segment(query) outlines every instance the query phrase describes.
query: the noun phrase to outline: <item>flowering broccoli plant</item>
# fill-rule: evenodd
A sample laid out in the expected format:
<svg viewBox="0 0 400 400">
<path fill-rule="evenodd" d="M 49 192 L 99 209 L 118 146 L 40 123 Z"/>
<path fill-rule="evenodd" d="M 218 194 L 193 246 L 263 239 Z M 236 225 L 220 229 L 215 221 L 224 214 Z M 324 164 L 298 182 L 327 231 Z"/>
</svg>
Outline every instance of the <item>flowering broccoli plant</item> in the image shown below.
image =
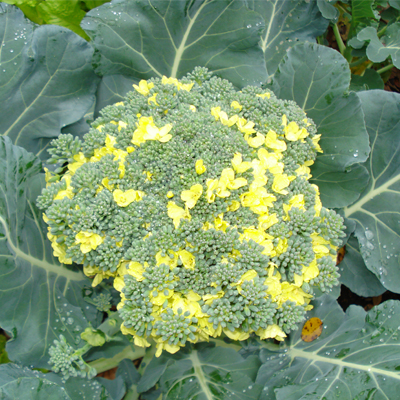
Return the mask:
<svg viewBox="0 0 400 400">
<path fill-rule="evenodd" d="M 188 341 L 194 343 L 224 334 L 234 340 L 246 340 L 253 332 L 262 339 L 274 338 L 280 341 L 301 322 L 313 296 L 313 285 L 324 290 L 337 284 L 336 251 L 343 235 L 343 218 L 322 207 L 317 186 L 309 183 L 310 169 L 320 148 L 314 124 L 295 103 L 278 100 L 273 93 L 249 85 L 239 92 L 227 81 L 211 76 L 206 69 L 198 68 L 181 80 L 170 78 L 143 80 L 120 102 L 105 108 L 81 143 L 70 135 L 62 135 L 51 143 L 51 163 L 58 163 L 62 172 L 56 175 L 47 172 L 47 185 L 37 202 L 43 211 L 54 253 L 64 264 L 83 263 L 85 275 L 94 277 L 93 287 L 110 276 L 122 297 L 118 307 L 122 319 L 121 332 L 134 337 L 135 346 L 150 346 L 150 336 L 156 343 L 158 356 L 165 350 L 173 354 Z"/>
<path fill-rule="evenodd" d="M 0 399 L 187 400 L 287 400 L 337 398 L 344 400 L 398 397 L 400 382 L 398 347 L 400 304 L 389 300 L 367 312 L 354 304 L 344 312 L 337 299 L 344 285 L 362 297 L 380 296 L 384 291 L 400 292 L 399 204 L 399 95 L 379 90 L 360 90 L 352 81 L 349 64 L 338 51 L 313 43 L 327 28 L 334 1 L 228 0 L 114 0 L 88 12 L 81 22 L 81 33 L 89 42 L 64 27 L 33 25 L 15 6 L 0 4 L 0 99 L 3 109 L 0 126 L 0 342 Z M 12 0 L 24 9 L 53 7 L 56 2 L 46 0 L 37 5 Z M 104 1 L 85 1 L 88 10 Z M 352 11 L 360 11 L 361 2 L 352 1 Z M 339 247 L 345 258 L 336 266 Z"/>
</svg>

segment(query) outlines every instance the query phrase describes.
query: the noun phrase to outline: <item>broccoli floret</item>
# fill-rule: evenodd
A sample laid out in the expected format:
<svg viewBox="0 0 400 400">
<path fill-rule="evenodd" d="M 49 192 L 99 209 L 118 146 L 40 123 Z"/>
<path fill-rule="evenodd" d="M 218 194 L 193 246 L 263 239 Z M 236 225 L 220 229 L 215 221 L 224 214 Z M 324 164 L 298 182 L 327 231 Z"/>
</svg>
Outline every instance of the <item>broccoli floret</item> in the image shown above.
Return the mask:
<svg viewBox="0 0 400 400">
<path fill-rule="evenodd" d="M 60 163 L 55 176 L 47 173 L 48 186 L 37 201 L 44 212 L 55 254 L 62 262 L 83 264 L 85 273 L 94 279 L 94 286 L 105 278 L 114 279 L 114 287 L 121 293 L 119 312 L 122 319 L 121 332 L 132 336 L 137 346 L 148 346 L 149 335 L 157 342 L 157 356 L 163 351 L 175 352 L 188 341 L 204 340 L 224 334 L 234 340 L 246 340 L 250 334 L 281 340 L 302 321 L 313 295 L 313 285 L 325 290 L 336 284 L 338 276 L 334 261 L 336 249 L 343 234 L 343 219 L 334 212 L 322 207 L 317 186 L 310 184 L 310 168 L 320 150 L 315 125 L 294 102 L 279 100 L 271 91 L 253 86 L 244 87 L 239 93 L 229 81 L 213 76 L 206 68 L 197 68 L 181 80 L 163 77 L 140 82 L 119 103 L 105 107 L 82 143 L 65 136 L 54 142 L 54 161 Z"/>
</svg>

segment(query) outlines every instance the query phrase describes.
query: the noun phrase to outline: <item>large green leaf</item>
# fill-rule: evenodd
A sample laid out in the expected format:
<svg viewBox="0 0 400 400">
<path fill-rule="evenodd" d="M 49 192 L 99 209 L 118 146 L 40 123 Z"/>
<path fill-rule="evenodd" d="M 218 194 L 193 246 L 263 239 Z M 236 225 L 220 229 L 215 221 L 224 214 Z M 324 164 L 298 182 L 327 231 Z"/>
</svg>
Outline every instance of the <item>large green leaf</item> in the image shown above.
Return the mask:
<svg viewBox="0 0 400 400">
<path fill-rule="evenodd" d="M 101 400 L 113 400 L 102 385 L 95 381 L 79 378 L 74 378 L 65 382 L 59 377 L 52 373 L 45 374 L 12 364 L 0 365 L 0 400 L 7 400 L 15 399 L 22 400 L 28 399 L 33 400 L 78 400 L 82 399 Z"/>
<path fill-rule="evenodd" d="M 193 346 L 188 346 L 174 355 L 162 355 L 158 358 L 153 358 L 145 370 L 143 377 L 138 386 L 139 392 L 147 390 L 159 380 L 159 386 L 163 394 L 163 399 L 167 400 L 178 399 L 183 400 L 195 398 L 201 400 L 247 400 L 258 399 L 261 387 L 254 382 L 260 362 L 257 356 L 250 356 L 245 359 L 233 349 L 220 347 L 214 347 L 213 343 L 203 343 Z"/>
<path fill-rule="evenodd" d="M 349 288 L 353 292 L 360 296 L 365 297 L 379 296 L 387 290 L 381 285 L 381 284 L 376 276 L 370 271 L 367 268 L 360 253 L 358 242 L 354 236 L 351 236 L 346 244 L 346 253 L 343 259 L 339 265 L 340 282 Z"/>
<path fill-rule="evenodd" d="M 253 0 L 247 1 L 251 9 L 261 14 L 265 21 L 265 28 L 262 34 L 260 45 L 264 53 L 268 73 L 271 77 L 276 71 L 279 64 L 289 48 L 298 42 L 316 42 L 316 37 L 324 33 L 328 26 L 329 21 L 322 17 L 316 1 L 294 0 L 267 0 L 263 1 Z"/>
<path fill-rule="evenodd" d="M 85 285 L 90 287 L 90 282 L 79 269 L 62 266 L 53 255 L 50 242 L 46 237 L 47 229 L 42 219 L 42 214 L 35 205 L 36 198 L 43 185 L 43 176 L 38 174 L 42 165 L 35 156 L 21 148 L 12 144 L 9 138 L 0 136 L 0 305 L 0 326 L 13 337 L 7 343 L 8 356 L 11 360 L 36 367 L 49 368 L 47 349 L 60 334 L 64 335 L 71 344 L 80 344 L 80 332 L 87 327 L 89 321 L 95 323 L 97 313 L 94 307 L 84 301 L 82 290 Z"/>
<path fill-rule="evenodd" d="M 345 216 L 357 222 L 355 234 L 360 244 L 360 250 L 366 265 L 379 279 L 383 286 L 396 293 L 400 293 L 400 268 L 399 264 L 400 244 L 400 150 L 400 94 L 376 90 L 359 93 L 365 115 L 366 122 L 371 144 L 371 155 L 365 166 L 369 171 L 371 178 L 366 189 L 362 193 L 358 201 L 344 210 Z"/>
<path fill-rule="evenodd" d="M 312 169 L 313 182 L 319 186 L 324 206 L 331 208 L 340 208 L 352 203 L 359 197 L 360 191 L 367 185 L 368 177 L 364 169 L 359 167 L 353 168 L 351 172 L 349 167 L 356 163 L 365 161 L 369 153 L 368 135 L 365 127 L 364 118 L 360 100 L 355 93 L 346 94 L 350 83 L 350 71 L 347 61 L 335 50 L 317 44 L 303 43 L 291 48 L 279 66 L 278 71 L 275 75 L 272 87 L 277 96 L 284 99 L 293 100 L 313 119 L 321 136 L 320 144 L 324 153 L 318 156 L 315 164 Z M 332 196 L 332 182 L 340 182 L 340 190 Z"/>
<path fill-rule="evenodd" d="M 33 26 L 29 21 L 25 20 L 21 11 L 12 6 L 0 4 L 0 40 L 3 44 L 0 51 L 1 72 L 0 77 L 0 101 L 2 105 L 2 116 L 0 120 L 0 133 L 11 138 L 14 143 L 24 147 L 35 154 L 46 158 L 45 149 L 51 139 L 59 135 L 62 127 L 78 121 L 92 105 L 98 80 L 91 67 L 91 61 L 93 50 L 87 42 L 72 32 L 64 28 L 53 26 L 41 26 L 32 32 Z"/>
<path fill-rule="evenodd" d="M 89 12 L 83 20 L 81 26 L 91 38 L 96 51 L 95 63 L 97 72 L 102 75 L 120 74 L 138 78 L 160 77 L 164 75 L 179 78 L 191 71 L 197 66 L 204 66 L 224 78 L 228 79 L 240 88 L 248 84 L 262 84 L 266 79 L 265 64 L 262 51 L 258 44 L 264 23 L 260 15 L 246 8 L 246 0 L 186 0 L 182 1 L 166 0 L 129 1 L 117 0 Z"/>
<path fill-rule="evenodd" d="M 96 119 L 99 115 L 99 111 L 108 105 L 116 103 L 123 100 L 128 91 L 132 91 L 133 89 L 132 85 L 137 83 L 139 80 L 121 75 L 109 75 L 103 77 L 98 87 L 96 98 L 96 103 L 94 112 L 94 116 Z"/>
<path fill-rule="evenodd" d="M 400 331 L 399 327 L 400 305 L 399 301 L 389 301 L 374 308 L 367 313 L 360 306 L 350 306 L 345 314 L 332 297 L 326 296 L 316 302 L 315 307 L 310 313 L 310 317 L 319 317 L 323 322 L 323 331 L 320 337 L 311 342 L 302 342 L 300 329 L 293 335 L 288 346 L 278 347 L 274 351 L 271 346 L 262 350 L 260 356 L 263 362 L 257 377 L 257 383 L 265 385 L 260 400 L 275 399 L 279 400 L 334 399 L 346 400 L 397 399 L 400 388 L 400 360 L 399 343 Z"/>
<path fill-rule="evenodd" d="M 387 29 L 385 35 L 380 39 L 379 39 L 376 28 L 372 27 L 367 27 L 360 31 L 357 36 L 357 39 L 361 41 L 369 41 L 366 52 L 369 59 L 374 62 L 379 63 L 385 61 L 390 56 L 394 65 L 398 68 L 400 68 L 400 23 L 398 22 L 390 25 Z"/>
</svg>

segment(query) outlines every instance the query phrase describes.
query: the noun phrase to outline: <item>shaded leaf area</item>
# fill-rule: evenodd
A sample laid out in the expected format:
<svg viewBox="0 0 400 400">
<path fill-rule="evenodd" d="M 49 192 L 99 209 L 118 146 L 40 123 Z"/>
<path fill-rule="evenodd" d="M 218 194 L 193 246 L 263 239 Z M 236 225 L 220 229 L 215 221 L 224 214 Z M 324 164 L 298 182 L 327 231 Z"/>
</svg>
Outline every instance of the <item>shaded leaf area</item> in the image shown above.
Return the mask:
<svg viewBox="0 0 400 400">
<path fill-rule="evenodd" d="M 350 91 L 361 91 L 377 89 L 384 89 L 384 83 L 379 73 L 373 69 L 366 69 L 363 75 L 351 75 Z"/>
<path fill-rule="evenodd" d="M 394 65 L 398 68 L 400 68 L 400 23 L 398 22 L 390 25 L 387 29 L 384 36 L 379 39 L 376 27 L 367 27 L 358 32 L 357 39 L 362 42 L 369 41 L 366 51 L 367 57 L 372 61 L 376 63 L 383 62 L 390 56 Z"/>
<path fill-rule="evenodd" d="M 72 380 L 63 381 L 59 376 L 53 373 L 44 374 L 38 371 L 33 371 L 28 368 L 22 368 L 14 364 L 8 364 L 4 365 L 0 365 L 0 399 L 21 399 L 44 400 L 76 400 L 80 399 L 103 400 L 115 400 L 98 381 L 79 378 L 75 378 Z"/>
<path fill-rule="evenodd" d="M 369 270 L 367 268 L 360 253 L 358 242 L 354 236 L 351 236 L 346 244 L 346 253 L 342 261 L 339 266 L 340 282 L 349 288 L 353 292 L 362 297 L 369 297 L 378 296 L 385 292 L 386 290 L 381 284 L 376 276 Z"/>
<path fill-rule="evenodd" d="M 301 331 L 297 331 L 290 339 L 290 345 L 275 350 L 264 348 L 259 355 L 263 363 L 259 371 L 256 382 L 265 385 L 259 400 L 275 399 L 280 400 L 318 399 L 366 400 L 374 398 L 385 399 L 396 399 L 400 388 L 399 318 L 400 312 L 400 303 L 396 301 L 389 301 L 375 307 L 367 313 L 359 306 L 350 306 L 345 314 L 335 300 L 327 295 L 313 303 L 315 308 L 309 313 L 310 317 L 320 318 L 325 325 L 320 337 L 313 342 L 307 343 L 301 340 Z"/>
<path fill-rule="evenodd" d="M 287 50 L 298 42 L 315 42 L 317 37 L 323 34 L 327 28 L 329 23 L 321 14 L 316 1 L 294 0 L 267 0 L 263 1 L 251 0 L 248 3 L 249 8 L 261 14 L 265 21 L 265 27 L 261 37 L 260 45 L 264 53 L 267 70 L 270 77 L 274 75 L 279 65 Z"/>
<path fill-rule="evenodd" d="M 400 270 L 399 263 L 400 241 L 400 144 L 399 140 L 400 128 L 400 94 L 374 90 L 359 93 L 365 115 L 366 124 L 371 144 L 371 154 L 369 159 L 364 165 L 368 170 L 371 176 L 367 187 L 361 194 L 359 200 L 350 206 L 344 209 L 344 215 L 348 218 L 356 221 L 355 235 L 359 241 L 361 254 L 368 269 L 377 276 L 381 284 L 389 290 L 396 293 L 400 293 Z"/>
<path fill-rule="evenodd" d="M 50 24 L 62 26 L 69 29 L 88 40 L 88 37 L 80 26 L 80 22 L 85 15 L 87 10 L 97 7 L 109 1 L 109 0 L 33 0 L 2 0 L 6 3 L 18 6 L 30 20 L 38 24 Z"/>
<path fill-rule="evenodd" d="M 138 386 L 138 392 L 144 392 L 148 390 L 158 382 L 160 388 L 163 394 L 163 399 L 187 399 L 192 398 L 208 400 L 243 400 L 258 399 L 262 387 L 253 383 L 261 362 L 257 356 L 250 355 L 245 359 L 233 349 L 220 347 L 216 347 L 211 343 L 201 343 L 193 346 L 189 345 L 174 355 L 162 355 L 158 358 L 153 358 L 147 367 Z"/>
<path fill-rule="evenodd" d="M 117 0 L 89 12 L 83 20 L 81 26 L 91 38 L 96 51 L 94 60 L 97 74 L 108 75 L 120 74 L 141 79 L 166 76 L 179 78 L 191 71 L 197 66 L 204 66 L 239 87 L 251 84 L 259 85 L 267 79 L 263 53 L 258 44 L 264 25 L 262 17 L 246 7 L 246 1 L 238 0 L 191 0 L 179 1 L 169 0 L 163 1 L 157 0 L 135 1 Z"/>
<path fill-rule="evenodd" d="M 347 93 L 350 82 L 350 70 L 347 62 L 337 51 L 323 46 L 307 43 L 302 43 L 292 48 L 283 59 L 273 80 L 272 89 L 278 97 L 289 100 L 293 100 L 304 109 L 308 116 L 313 119 L 321 136 L 320 145 L 324 152 L 318 156 L 315 164 L 312 168 L 313 182 L 319 186 L 323 205 L 329 208 L 340 208 L 352 203 L 359 198 L 361 190 L 367 185 L 368 175 L 363 167 L 353 165 L 367 159 L 370 149 L 360 100 L 355 93 Z M 332 183 L 339 183 L 338 191 L 332 196 Z"/>
<path fill-rule="evenodd" d="M 21 148 L 12 144 L 8 137 L 0 137 L 0 304 L 0 326 L 13 337 L 7 343 L 7 351 L 10 359 L 23 364 L 43 368 L 49 368 L 47 350 L 62 333 L 71 345 L 79 345 L 81 341 L 80 334 L 90 323 L 97 324 L 97 313 L 96 308 L 83 300 L 83 288 L 92 284 L 77 267 L 68 268 L 59 264 L 46 237 L 47 229 L 42 219 L 42 214 L 35 205 L 36 199 L 44 184 L 43 176 L 38 174 L 41 168 L 41 164 L 37 157 Z"/>
<path fill-rule="evenodd" d="M 49 142 L 60 134 L 62 127 L 80 120 L 93 103 L 98 79 L 92 69 L 91 62 L 93 51 L 86 41 L 67 29 L 54 26 L 41 26 L 33 31 L 33 25 L 25 19 L 21 11 L 12 6 L 0 4 L 0 40 L 3 44 L 0 54 L 0 61 L 2 72 L 0 76 L 0 101 L 2 105 L 2 117 L 0 121 L 0 134 L 10 137 L 13 143 L 23 147 L 43 158 L 47 157 L 46 149 Z"/>
<path fill-rule="evenodd" d="M 125 96 L 128 92 L 133 90 L 132 85 L 137 83 L 138 79 L 122 76 L 124 75 L 110 75 L 102 77 L 102 78 L 97 90 L 95 107 L 94 114 L 94 118 L 98 117 L 100 112 L 105 106 L 116 103 L 123 100 Z"/>
<path fill-rule="evenodd" d="M 4 364 L 10 362 L 6 351 L 5 348 L 7 340 L 7 339 L 4 335 L 0 333 L 0 364 Z"/>
</svg>

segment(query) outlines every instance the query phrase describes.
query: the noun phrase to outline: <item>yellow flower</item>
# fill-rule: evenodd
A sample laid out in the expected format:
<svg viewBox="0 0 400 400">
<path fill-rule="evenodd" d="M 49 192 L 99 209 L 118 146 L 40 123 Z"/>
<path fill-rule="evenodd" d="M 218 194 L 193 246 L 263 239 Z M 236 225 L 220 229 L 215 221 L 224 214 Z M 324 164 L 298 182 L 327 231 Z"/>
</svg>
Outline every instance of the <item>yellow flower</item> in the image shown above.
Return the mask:
<svg viewBox="0 0 400 400">
<path fill-rule="evenodd" d="M 264 99 L 265 98 L 269 99 L 271 95 L 270 93 L 266 92 L 267 93 L 260 94 L 256 94 L 256 97 L 259 97 Z"/>
<path fill-rule="evenodd" d="M 313 295 L 306 293 L 300 288 L 288 282 L 282 282 L 282 293 L 278 297 L 277 301 L 279 306 L 280 305 L 288 300 L 294 302 L 298 305 L 303 305 L 309 302 Z"/>
<path fill-rule="evenodd" d="M 188 190 L 182 191 L 181 196 L 182 201 L 184 201 L 187 208 L 192 209 L 195 205 L 200 197 L 203 191 L 203 188 L 201 184 L 196 184 L 192 186 L 191 186 L 190 190 Z"/>
<path fill-rule="evenodd" d="M 148 104 L 151 105 L 151 103 L 155 103 L 153 104 L 157 106 L 159 105 L 156 100 L 156 97 L 158 93 L 154 93 L 156 94 L 152 94 L 154 95 L 148 98 Z"/>
<path fill-rule="evenodd" d="M 190 220 L 191 218 L 189 211 L 187 207 L 184 209 L 178 206 L 173 202 L 169 201 L 167 206 L 168 214 L 169 217 L 173 219 L 173 224 L 174 222 L 175 229 L 177 229 L 179 225 L 181 219 L 186 219 Z"/>
<path fill-rule="evenodd" d="M 275 272 L 274 264 L 271 263 L 269 268 L 268 271 L 268 278 L 265 279 L 264 285 L 268 286 L 267 290 L 266 292 L 274 299 L 281 294 L 282 290 L 281 283 L 281 276 L 279 272 L 276 270 Z"/>
<path fill-rule="evenodd" d="M 82 166 L 84 163 L 88 162 L 88 160 L 84 155 L 82 152 L 79 153 L 73 156 L 73 159 L 76 161 L 73 163 L 69 163 L 68 165 L 68 169 L 72 175 L 73 174 L 74 174 L 78 168 Z"/>
<path fill-rule="evenodd" d="M 227 211 L 233 212 L 239 209 L 240 207 L 240 202 L 235 200 L 234 201 L 233 200 L 231 204 L 227 209 Z"/>
<path fill-rule="evenodd" d="M 197 110 L 195 106 L 194 105 L 190 105 L 189 108 L 192 112 L 196 112 Z"/>
<path fill-rule="evenodd" d="M 235 153 L 234 157 L 231 162 L 234 169 L 237 173 L 242 173 L 252 167 L 252 164 L 249 162 L 243 162 L 241 153 Z"/>
<path fill-rule="evenodd" d="M 194 270 L 195 266 L 195 257 L 193 254 L 186 250 L 179 250 L 178 253 L 180 259 L 183 265 L 186 269 L 189 269 Z"/>
<path fill-rule="evenodd" d="M 223 220 L 223 213 L 221 213 L 215 218 L 214 219 L 214 228 L 217 230 L 223 231 L 225 232 L 227 227 L 229 226 L 229 223 Z"/>
<path fill-rule="evenodd" d="M 174 292 L 173 290 L 165 289 L 161 291 L 155 290 L 155 291 L 151 291 L 150 296 L 149 294 L 150 301 L 152 304 L 160 306 L 164 304 L 165 301 L 173 296 Z M 154 296 L 153 293 L 156 292 L 158 296 Z"/>
<path fill-rule="evenodd" d="M 276 175 L 275 175 L 272 187 L 272 191 L 273 190 L 277 193 L 285 195 L 288 194 L 288 191 L 284 189 L 289 186 L 290 182 L 291 181 L 287 175 L 288 174 L 278 174 Z"/>
<path fill-rule="evenodd" d="M 249 332 L 245 332 L 242 330 L 238 328 L 237 328 L 233 331 L 229 330 L 228 328 L 224 328 L 223 331 L 230 339 L 240 341 L 246 340 L 249 338 L 250 334 Z"/>
<path fill-rule="evenodd" d="M 143 117 L 139 114 L 139 119 L 137 123 L 136 122 L 137 129 L 134 131 L 131 142 L 136 145 L 139 146 L 146 141 L 143 136 L 147 133 L 147 125 L 154 126 L 153 117 Z"/>
<path fill-rule="evenodd" d="M 53 251 L 53 255 L 59 259 L 60 263 L 67 264 L 72 264 L 72 259 L 66 257 L 66 246 L 58 243 L 54 240 L 51 245 L 52 245 Z"/>
<path fill-rule="evenodd" d="M 138 262 L 130 262 L 128 265 L 127 271 L 129 275 L 133 276 L 138 281 L 142 281 L 146 278 L 143 277 L 143 273 L 145 270 L 145 268 Z"/>
<path fill-rule="evenodd" d="M 151 82 L 149 83 L 148 84 L 146 80 L 141 80 L 138 85 L 133 84 L 133 86 L 137 92 L 138 92 L 143 95 L 147 96 L 152 88 L 154 87 L 154 83 Z"/>
<path fill-rule="evenodd" d="M 289 220 L 288 212 L 294 207 L 298 208 L 305 211 L 305 207 L 304 194 L 294 195 L 289 201 L 289 204 L 283 204 L 283 209 L 286 215 L 286 216 L 282 219 L 286 221 Z"/>
<path fill-rule="evenodd" d="M 214 107 L 212 108 L 211 109 L 211 115 L 214 116 L 216 121 L 219 119 L 219 115 L 221 111 L 221 107 Z"/>
<path fill-rule="evenodd" d="M 225 112 L 221 111 L 220 113 L 219 111 L 219 118 L 221 123 L 229 127 L 235 124 L 238 120 L 238 116 L 236 115 L 233 116 L 229 118 Z"/>
<path fill-rule="evenodd" d="M 275 174 L 274 175 L 283 173 L 284 168 L 284 164 L 277 161 L 282 157 L 281 153 L 270 153 L 264 148 L 262 148 L 258 150 L 258 157 L 260 161 L 261 166 L 266 169 L 268 169 L 271 173 Z"/>
<path fill-rule="evenodd" d="M 119 121 L 118 124 L 118 131 L 120 131 L 128 126 L 128 124 L 122 121 Z"/>
<path fill-rule="evenodd" d="M 250 146 L 254 148 L 257 148 L 263 145 L 265 141 L 265 136 L 262 134 L 258 132 L 257 132 L 255 137 L 251 137 L 247 138 L 247 142 L 249 145 Z"/>
<path fill-rule="evenodd" d="M 60 200 L 66 197 L 70 198 L 71 200 L 74 196 L 73 189 L 70 185 L 71 183 L 71 175 L 68 174 L 68 173 L 63 176 L 61 181 L 65 181 L 66 185 L 66 189 L 64 190 L 59 191 L 55 197 L 54 196 L 54 200 Z"/>
<path fill-rule="evenodd" d="M 311 280 L 315 278 L 319 275 L 319 271 L 316 258 L 314 258 L 314 259 L 308 266 L 308 267 L 303 266 L 302 275 L 303 278 L 305 282 L 309 282 Z"/>
<path fill-rule="evenodd" d="M 264 340 L 270 338 L 271 338 L 275 339 L 279 341 L 283 341 L 286 336 L 287 336 L 276 323 L 272 325 L 269 325 L 266 329 L 260 328 L 255 332 L 260 338 L 260 339 Z"/>
<path fill-rule="evenodd" d="M 133 189 L 130 189 L 126 191 L 123 191 L 119 189 L 117 189 L 113 191 L 113 197 L 115 202 L 121 207 L 126 207 L 130 204 L 135 201 L 139 201 L 143 198 L 144 192 L 140 191 L 137 191 Z"/>
<path fill-rule="evenodd" d="M 220 186 L 226 188 L 233 190 L 236 190 L 243 186 L 247 185 L 247 180 L 244 178 L 239 178 L 235 179 L 235 175 L 233 169 L 229 168 L 225 168 L 221 173 L 221 177 L 219 181 Z"/>
<path fill-rule="evenodd" d="M 196 161 L 195 166 L 196 173 L 199 175 L 203 174 L 206 170 L 206 167 L 205 167 L 202 159 L 200 159 Z"/>
<path fill-rule="evenodd" d="M 124 102 L 116 102 L 118 103 L 114 103 L 114 106 L 124 106 Z"/>
<path fill-rule="evenodd" d="M 104 238 L 97 234 L 96 233 L 86 232 L 82 231 L 75 235 L 76 243 L 80 245 L 80 249 L 83 254 L 85 254 L 91 251 L 92 250 L 94 250 L 103 242 Z"/>
<path fill-rule="evenodd" d="M 169 133 L 172 128 L 172 124 L 167 124 L 162 127 L 163 128 L 158 128 L 153 124 L 147 124 L 146 128 L 146 132 L 143 136 L 144 141 L 145 140 L 157 140 L 160 142 L 164 143 L 169 141 L 172 137 L 173 136 Z"/>
<path fill-rule="evenodd" d="M 162 79 L 162 84 L 171 84 L 175 85 L 178 89 L 179 90 L 183 90 L 190 91 L 194 84 L 194 82 L 189 84 L 183 84 L 180 82 L 175 78 L 168 78 L 165 76 L 163 76 Z"/>
<path fill-rule="evenodd" d="M 239 118 L 236 123 L 239 130 L 241 132 L 247 135 L 249 135 L 256 132 L 253 128 L 255 125 L 255 123 L 251 121 L 248 121 L 244 118 Z"/>
<path fill-rule="evenodd" d="M 286 252 L 287 248 L 288 248 L 287 239 L 288 238 L 281 239 L 280 237 L 278 244 L 275 249 L 278 256 L 279 255 L 283 253 Z"/>
<path fill-rule="evenodd" d="M 172 191 L 168 191 L 166 195 L 167 198 L 171 198 L 174 197 L 174 193 Z"/>
<path fill-rule="evenodd" d="M 243 107 L 236 101 L 233 101 L 231 104 L 231 108 L 233 108 L 239 110 L 239 112 L 241 111 Z"/>
<path fill-rule="evenodd" d="M 215 201 L 216 194 L 219 197 L 223 198 L 228 197 L 230 196 L 230 192 L 226 190 L 226 186 L 225 188 L 223 184 L 222 185 L 218 179 L 209 179 L 206 181 L 207 189 L 207 200 L 210 204 L 211 203 Z"/>
<path fill-rule="evenodd" d="M 177 352 L 180 348 L 180 346 L 178 345 L 172 345 L 162 341 L 160 337 L 160 339 L 156 345 L 157 350 L 155 354 L 156 357 L 159 357 L 162 353 L 163 350 L 165 350 L 170 353 L 173 354 Z"/>
<path fill-rule="evenodd" d="M 224 292 L 223 291 L 219 291 L 215 294 L 207 294 L 202 296 L 203 301 L 208 305 L 212 304 L 213 300 L 221 298 L 224 296 Z"/>
<path fill-rule="evenodd" d="M 266 137 L 265 141 L 265 145 L 269 148 L 273 149 L 275 151 L 281 152 L 285 151 L 287 147 L 285 141 L 279 140 L 276 132 L 272 130 L 269 130 Z"/>
<path fill-rule="evenodd" d="M 318 143 L 319 143 L 319 142 L 321 135 L 322 134 L 317 134 L 319 135 L 315 135 L 312 139 L 313 144 L 317 152 L 323 153 L 323 151 Z"/>
<path fill-rule="evenodd" d="M 259 225 L 259 229 L 264 229 L 264 230 L 268 229 L 273 225 L 279 222 L 278 218 L 276 213 L 269 215 L 268 214 L 260 215 L 259 219 L 258 217 Z"/>
<path fill-rule="evenodd" d="M 284 127 L 285 136 L 287 140 L 292 141 L 296 141 L 301 140 L 305 138 L 309 135 L 308 131 L 304 128 L 300 129 L 297 123 L 292 121 L 288 125 L 287 122 L 287 118 L 285 114 L 282 117 L 282 124 Z"/>
<path fill-rule="evenodd" d="M 259 275 L 257 273 L 255 270 L 251 269 L 252 270 L 249 270 L 241 276 L 241 278 L 236 282 L 231 284 L 232 286 L 241 285 L 243 282 L 252 280 Z"/>
<path fill-rule="evenodd" d="M 105 178 L 103 178 L 101 184 L 102 182 L 102 185 L 106 188 L 111 192 L 112 192 L 114 188 L 114 184 L 110 185 L 109 182 L 109 178 L 107 177 Z"/>
</svg>

